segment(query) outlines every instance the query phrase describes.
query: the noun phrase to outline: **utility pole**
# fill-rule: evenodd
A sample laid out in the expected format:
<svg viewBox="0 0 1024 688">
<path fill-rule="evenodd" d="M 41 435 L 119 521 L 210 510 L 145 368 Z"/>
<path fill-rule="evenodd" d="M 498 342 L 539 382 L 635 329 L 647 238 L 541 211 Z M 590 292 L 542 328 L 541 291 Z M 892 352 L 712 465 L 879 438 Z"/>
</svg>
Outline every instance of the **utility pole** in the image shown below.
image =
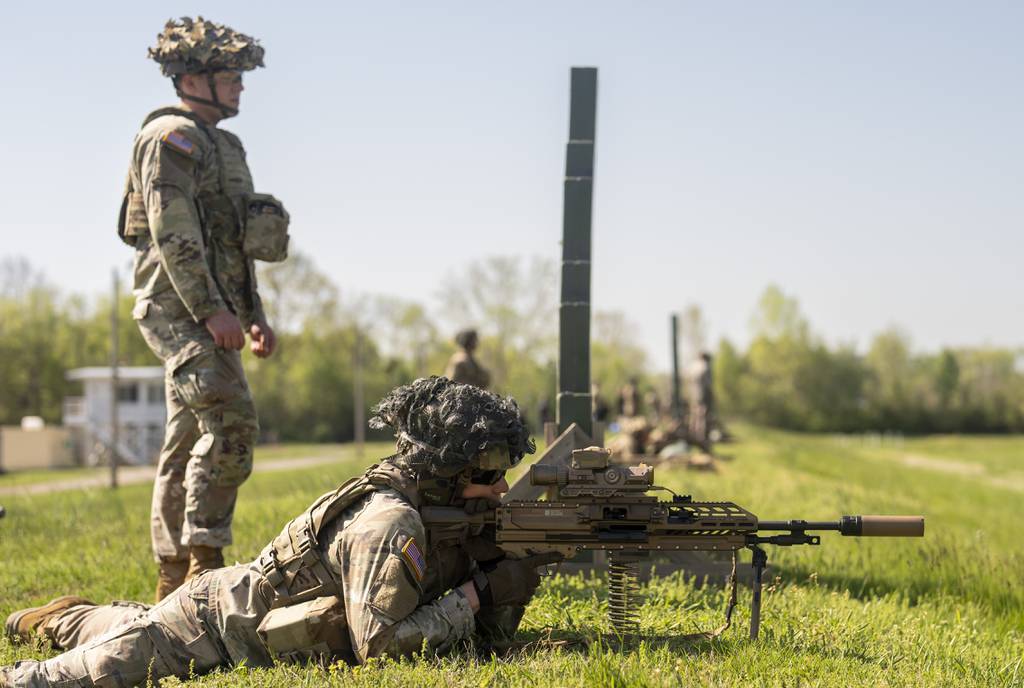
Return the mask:
<svg viewBox="0 0 1024 688">
<path fill-rule="evenodd" d="M 119 300 L 119 281 L 117 269 L 112 270 L 111 338 L 110 353 L 111 377 L 111 407 L 110 411 L 111 421 L 110 444 L 110 488 L 118 488 L 118 470 L 119 458 L 118 454 L 119 432 L 118 396 L 119 380 L 119 316 L 118 312 Z"/>
<path fill-rule="evenodd" d="M 363 375 L 363 359 L 362 355 L 363 341 L 362 328 L 357 324 L 355 328 L 355 337 L 353 351 L 353 402 L 354 438 L 356 445 L 356 454 L 358 458 L 363 458 L 365 449 L 365 429 L 366 425 L 365 410 L 365 401 Z"/>
<path fill-rule="evenodd" d="M 556 419 L 559 435 L 575 422 L 587 436 L 593 436 L 591 399 L 590 356 L 592 208 L 596 119 L 597 69 L 590 67 L 572 67 L 571 73 L 570 122 L 564 185 L 561 287 L 559 314 L 559 344 L 557 414 Z"/>
<path fill-rule="evenodd" d="M 679 359 L 678 314 L 672 313 L 670 323 L 671 331 L 671 360 L 672 366 L 671 395 L 672 413 L 674 420 L 680 420 L 682 416 L 681 379 L 680 381 Z"/>
</svg>

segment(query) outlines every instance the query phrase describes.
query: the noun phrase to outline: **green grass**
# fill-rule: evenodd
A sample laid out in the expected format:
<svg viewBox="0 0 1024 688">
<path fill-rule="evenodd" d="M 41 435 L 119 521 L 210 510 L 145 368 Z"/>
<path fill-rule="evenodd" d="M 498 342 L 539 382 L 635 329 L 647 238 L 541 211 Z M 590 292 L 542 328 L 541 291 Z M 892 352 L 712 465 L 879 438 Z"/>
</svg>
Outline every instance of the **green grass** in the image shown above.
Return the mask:
<svg viewBox="0 0 1024 688">
<path fill-rule="evenodd" d="M 109 473 L 109 468 L 103 467 L 92 468 L 68 467 L 69 468 L 46 469 L 34 469 L 22 470 L 0 473 L 0 487 L 11 487 L 75 480 Z"/>
<path fill-rule="evenodd" d="M 557 576 L 546 581 L 524 620 L 523 637 L 534 645 L 505 658 L 483 657 L 466 651 L 444 659 L 418 659 L 325 670 L 282 666 L 270 670 L 228 669 L 193 681 L 204 686 L 513 686 L 605 685 L 610 686 L 1024 686 L 1024 552 L 1017 523 L 1023 494 L 997 480 L 1024 471 L 1024 438 L 937 437 L 906 440 L 897 446 L 826 435 L 801 435 L 739 425 L 740 442 L 721 449 L 734 457 L 713 474 L 659 467 L 656 482 L 701 499 L 732 499 L 764 518 L 832 519 L 847 513 L 924 513 L 928 523 L 924 540 L 853 539 L 825 533 L 821 548 L 772 548 L 759 642 L 746 640 L 748 591 L 742 590 L 733 628 L 715 640 L 687 642 L 681 636 L 720 624 L 726 596 L 719 586 L 696 587 L 681 574 L 655 580 L 644 588 L 648 600 L 641 609 L 641 637 L 622 645 L 608 634 L 604 581 L 597 577 Z M 0 614 L 73 591 L 97 599 L 150 599 L 155 569 L 148 552 L 148 485 L 4 499 L 10 515 L 0 523 Z M 338 461 L 308 469 L 254 475 L 241 490 L 236 520 L 236 543 L 228 552 L 229 559 L 249 559 L 314 497 L 361 470 L 364 464 L 346 447 L 275 447 L 279 458 L 336 452 Z M 0 639 L 0 664 L 49 651 L 17 648 Z M 924 461 L 904 462 L 905 454 L 977 467 L 958 474 Z"/>
</svg>

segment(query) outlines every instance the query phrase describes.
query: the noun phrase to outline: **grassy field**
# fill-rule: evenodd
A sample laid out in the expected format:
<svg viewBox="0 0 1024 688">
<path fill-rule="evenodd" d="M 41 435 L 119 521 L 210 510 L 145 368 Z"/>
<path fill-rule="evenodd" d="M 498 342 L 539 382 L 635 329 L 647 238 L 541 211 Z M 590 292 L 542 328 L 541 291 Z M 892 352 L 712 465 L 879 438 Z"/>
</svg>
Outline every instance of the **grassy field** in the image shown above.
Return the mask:
<svg viewBox="0 0 1024 688">
<path fill-rule="evenodd" d="M 733 628 L 713 641 L 686 642 L 683 635 L 719 625 L 726 594 L 716 586 L 697 588 L 681 574 L 656 580 L 644 588 L 647 600 L 641 611 L 641 636 L 622 645 L 608 636 L 604 582 L 597 577 L 557 576 L 547 579 L 524 620 L 524 638 L 534 642 L 528 649 L 500 658 L 462 654 L 442 659 L 416 659 L 326 670 L 282 666 L 269 670 L 235 669 L 197 678 L 193 683 L 208 686 L 479 686 L 680 686 L 1024 686 L 1024 550 L 1016 520 L 1024 500 L 1024 438 L 946 437 L 894 441 L 793 434 L 739 426 L 740 441 L 721 449 L 734 457 L 713 474 L 658 468 L 657 482 L 700 499 L 734 500 L 764 518 L 832 519 L 847 513 L 924 513 L 928 522 L 924 540 L 855 539 L 826 534 L 821 548 L 772 549 L 760 641 L 746 640 L 748 591 L 742 590 Z M 0 524 L 0 614 L 73 591 L 98 600 L 151 598 L 155 567 L 148 554 L 148 485 L 136 485 L 113 492 L 98 490 L 3 498 L 9 514 Z M 364 464 L 348 448 L 307 446 L 278 448 L 279 458 L 331 454 L 337 461 L 312 468 L 254 475 L 242 489 L 236 520 L 237 543 L 227 552 L 230 559 L 248 560 L 314 497 L 361 470 Z M 49 651 L 15 647 L 0 639 L 0 664 Z"/>
</svg>

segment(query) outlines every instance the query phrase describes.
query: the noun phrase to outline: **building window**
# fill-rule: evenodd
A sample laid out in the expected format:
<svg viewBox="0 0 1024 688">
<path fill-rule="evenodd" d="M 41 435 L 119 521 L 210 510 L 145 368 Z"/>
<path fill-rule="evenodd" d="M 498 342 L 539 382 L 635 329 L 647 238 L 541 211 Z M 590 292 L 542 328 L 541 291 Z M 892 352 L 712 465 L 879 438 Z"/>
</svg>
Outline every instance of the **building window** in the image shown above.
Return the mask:
<svg viewBox="0 0 1024 688">
<path fill-rule="evenodd" d="M 147 386 L 147 403 L 154 405 L 162 405 L 165 403 L 164 394 L 164 388 L 163 384 L 151 384 Z"/>
<path fill-rule="evenodd" d="M 120 402 L 127 402 L 134 403 L 138 401 L 138 386 L 133 384 L 129 385 L 125 384 L 126 385 L 119 385 L 117 391 L 117 400 Z"/>
</svg>

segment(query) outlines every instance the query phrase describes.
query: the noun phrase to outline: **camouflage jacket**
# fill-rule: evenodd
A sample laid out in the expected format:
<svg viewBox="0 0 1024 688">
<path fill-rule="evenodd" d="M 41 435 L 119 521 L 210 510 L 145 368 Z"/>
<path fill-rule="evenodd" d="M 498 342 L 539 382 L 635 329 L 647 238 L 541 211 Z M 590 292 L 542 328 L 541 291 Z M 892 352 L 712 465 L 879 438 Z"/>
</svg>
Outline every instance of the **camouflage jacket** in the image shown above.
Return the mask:
<svg viewBox="0 0 1024 688">
<path fill-rule="evenodd" d="M 274 607 L 287 607 L 331 595 L 343 599 L 345 633 L 338 653 L 360 662 L 379 655 L 406 656 L 425 648 L 441 653 L 472 633 L 476 625 L 469 602 L 456 588 L 471 577 L 475 566 L 458 537 L 440 543 L 430 542 L 418 510 L 420 501 L 414 480 L 386 461 L 317 500 L 301 515 L 291 521 L 257 558 L 259 568 L 275 592 Z"/>
<path fill-rule="evenodd" d="M 468 600 L 456 588 L 470 577 L 473 563 L 461 548 L 427 549 L 424 527 L 418 511 L 395 490 L 385 489 L 373 493 L 328 527 L 322 540 L 331 569 L 341 582 L 344 591 L 345 613 L 352 649 L 357 661 L 384 654 L 394 657 L 407 656 L 425 649 L 434 652 L 445 652 L 460 640 L 469 637 L 475 629 L 474 616 Z"/>
<path fill-rule="evenodd" d="M 157 299 L 170 317 L 192 318 L 197 322 L 226 307 L 237 315 L 245 328 L 263 317 L 252 260 L 242 252 L 241 225 L 245 199 L 254 189 L 241 142 L 234 134 L 202 122 L 186 110 L 169 106 L 149 114 L 135 140 L 119 230 L 125 241 L 135 246 L 134 291 L 137 303 Z"/>
<path fill-rule="evenodd" d="M 449 361 L 444 376 L 453 381 L 473 385 L 482 389 L 487 389 L 490 382 L 490 373 L 470 354 L 464 350 L 460 350 L 453 354 Z"/>
</svg>

